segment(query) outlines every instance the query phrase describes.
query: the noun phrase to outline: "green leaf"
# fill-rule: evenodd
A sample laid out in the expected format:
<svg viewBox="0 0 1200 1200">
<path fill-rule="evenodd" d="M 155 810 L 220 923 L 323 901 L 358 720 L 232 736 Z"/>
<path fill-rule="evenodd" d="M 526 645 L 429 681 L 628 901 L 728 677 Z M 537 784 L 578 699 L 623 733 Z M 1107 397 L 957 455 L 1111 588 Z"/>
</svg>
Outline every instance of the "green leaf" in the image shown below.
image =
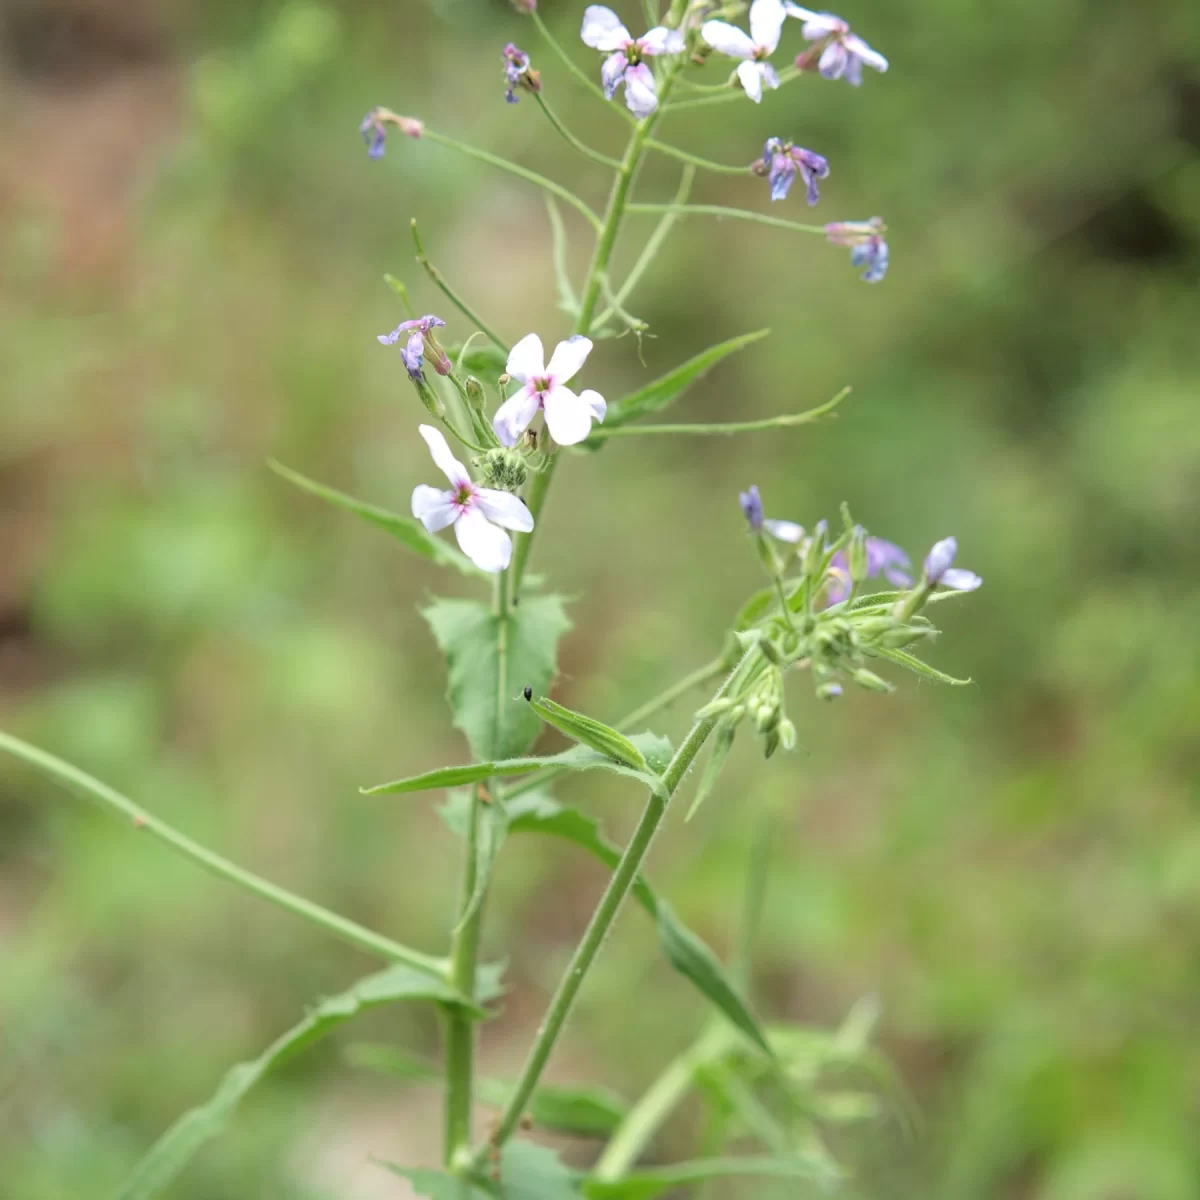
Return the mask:
<svg viewBox="0 0 1200 1200">
<path fill-rule="evenodd" d="M 418 1195 L 433 1200 L 493 1200 L 498 1194 L 505 1200 L 579 1200 L 578 1175 L 563 1163 L 554 1151 L 531 1142 L 518 1140 L 508 1143 L 502 1151 L 500 1166 L 500 1182 L 495 1192 L 442 1171 L 402 1166 L 378 1160 L 379 1165 L 408 1181 Z"/>
<path fill-rule="evenodd" d="M 651 383 L 609 406 L 604 423 L 607 428 L 623 425 L 640 417 L 663 410 L 673 403 L 714 366 L 728 356 L 764 338 L 771 332 L 768 328 L 734 338 L 709 348 Z"/>
<path fill-rule="evenodd" d="M 660 943 L 666 956 L 676 970 L 688 978 L 709 1001 L 737 1028 L 769 1056 L 773 1054 L 766 1037 L 746 1002 L 740 995 L 720 962 L 706 944 L 676 918 L 669 904 L 659 899 L 657 921 Z"/>
<path fill-rule="evenodd" d="M 774 587 L 769 587 L 761 590 L 753 594 L 743 605 L 736 615 L 733 628 L 739 632 L 746 630 L 766 614 L 777 601 L 778 593 Z"/>
<path fill-rule="evenodd" d="M 484 377 L 496 378 L 507 370 L 507 352 L 490 343 L 478 345 L 465 343 L 445 347 L 447 355 L 457 363 L 461 357 L 463 366 L 469 373 Z"/>
<path fill-rule="evenodd" d="M 540 697 L 529 701 L 532 707 L 542 719 L 556 728 L 572 739 L 604 755 L 642 771 L 649 771 L 649 765 L 639 749 L 624 735 L 600 721 L 565 707 L 545 697 Z"/>
<path fill-rule="evenodd" d="M 554 676 L 558 638 L 571 626 L 558 595 L 531 595 L 504 617 L 494 614 L 488 605 L 476 600 L 438 599 L 422 611 L 448 661 L 449 697 L 455 724 L 467 737 L 474 757 L 481 761 L 505 760 L 523 754 L 541 729 L 539 719 L 521 695 L 525 686 L 544 693 Z"/>
<path fill-rule="evenodd" d="M 458 994 L 449 986 L 402 966 L 395 966 L 364 978 L 346 991 L 320 1001 L 304 1019 L 270 1045 L 258 1058 L 235 1065 L 226 1073 L 212 1099 L 184 1114 L 163 1134 L 137 1166 L 119 1195 L 119 1200 L 146 1200 L 164 1190 L 202 1146 L 223 1132 L 241 1100 L 265 1075 L 345 1022 L 367 1010 L 394 1002 L 420 1000 L 454 1002 Z M 493 970 L 482 982 L 481 1002 L 498 987 L 498 977 Z"/>
<path fill-rule="evenodd" d="M 556 772 L 604 769 L 631 776 L 653 787 L 661 786 L 656 772 L 664 768 L 671 755 L 671 746 L 668 740 L 651 733 L 643 733 L 628 739 L 648 763 L 649 771 L 630 768 L 606 755 L 582 746 L 577 746 L 553 756 L 524 756 L 518 758 L 448 767 L 362 789 L 363 794 L 403 794 L 458 786 L 481 782 L 494 776 L 532 775 L 550 769 Z"/>
<path fill-rule="evenodd" d="M 675 1189 L 713 1179 L 745 1177 L 813 1181 L 826 1184 L 832 1181 L 827 1165 L 804 1158 L 786 1157 L 747 1157 L 743 1158 L 714 1158 L 631 1172 L 618 1180 L 585 1179 L 582 1194 L 590 1200 L 650 1200 Z"/>
<path fill-rule="evenodd" d="M 972 680 L 952 677 L 938 670 L 906 651 L 882 647 L 871 647 L 866 653 L 883 658 L 907 669 L 922 677 L 932 681 L 955 686 L 968 686 Z"/>
<path fill-rule="evenodd" d="M 353 514 L 386 531 L 407 548 L 427 559 L 441 565 L 453 567 L 466 576 L 490 578 L 453 545 L 428 533 L 419 521 L 358 500 L 346 494 L 312 480 L 273 460 L 268 460 L 268 465 L 274 472 L 303 490 Z"/>
<path fill-rule="evenodd" d="M 694 798 L 685 818 L 685 823 L 690 820 L 713 789 L 728 757 L 734 741 L 736 727 L 731 723 L 727 721 L 719 723 L 713 745 Z"/>
<path fill-rule="evenodd" d="M 393 1174 L 407 1181 L 416 1195 L 431 1200 L 495 1200 L 494 1195 L 460 1178 L 435 1169 L 402 1166 L 381 1160 L 375 1159 L 376 1163 Z"/>
<path fill-rule="evenodd" d="M 887 590 L 871 593 L 857 597 L 850 605 L 850 611 L 860 613 L 864 610 L 877 610 L 882 614 L 890 612 L 896 602 L 910 594 L 910 589 L 901 589 L 897 590 Z M 970 594 L 950 589 L 932 592 L 925 601 L 926 606 Z M 832 611 L 838 606 L 831 606 Z"/>
</svg>

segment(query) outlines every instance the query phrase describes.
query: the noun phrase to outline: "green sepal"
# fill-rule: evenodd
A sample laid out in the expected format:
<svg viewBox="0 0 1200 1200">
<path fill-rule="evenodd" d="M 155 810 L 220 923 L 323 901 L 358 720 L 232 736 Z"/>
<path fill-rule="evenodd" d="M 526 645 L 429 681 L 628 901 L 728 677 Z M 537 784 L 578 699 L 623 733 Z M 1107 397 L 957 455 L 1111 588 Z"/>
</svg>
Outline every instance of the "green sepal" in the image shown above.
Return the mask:
<svg viewBox="0 0 1200 1200">
<path fill-rule="evenodd" d="M 954 686 L 966 686 L 972 683 L 971 679 L 960 679 L 941 672 L 915 656 L 905 651 L 881 646 L 873 646 L 866 649 L 867 654 L 885 659 L 931 681 Z"/>
</svg>

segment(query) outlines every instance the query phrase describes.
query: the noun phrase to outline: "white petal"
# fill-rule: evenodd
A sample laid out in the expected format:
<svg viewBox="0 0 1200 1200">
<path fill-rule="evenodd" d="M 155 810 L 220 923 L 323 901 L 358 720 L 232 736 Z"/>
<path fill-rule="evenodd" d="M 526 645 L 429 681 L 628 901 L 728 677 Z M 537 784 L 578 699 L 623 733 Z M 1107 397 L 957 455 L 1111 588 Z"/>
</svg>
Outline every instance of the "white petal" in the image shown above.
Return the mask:
<svg viewBox="0 0 1200 1200">
<path fill-rule="evenodd" d="M 465 482 L 470 482 L 470 475 L 462 463 L 455 459 L 443 434 L 437 428 L 427 425 L 420 425 L 419 431 L 429 447 L 434 463 L 456 487 Z"/>
<path fill-rule="evenodd" d="M 763 62 L 759 64 L 762 77 L 765 85 L 772 90 L 777 89 L 780 85 L 780 80 L 775 68 L 769 63 Z"/>
<path fill-rule="evenodd" d="M 455 532 L 460 546 L 464 553 L 482 570 L 497 573 L 508 567 L 512 552 L 512 544 L 508 534 L 488 521 L 478 507 L 472 507 L 465 510 L 455 523 Z"/>
<path fill-rule="evenodd" d="M 773 536 L 782 541 L 794 544 L 800 543 L 804 536 L 804 528 L 798 524 L 790 521 L 773 519 L 768 519 L 763 522 L 764 526 Z"/>
<path fill-rule="evenodd" d="M 543 397 L 546 424 L 554 440 L 561 445 L 572 445 L 581 442 L 587 438 L 591 430 L 593 414 L 590 405 L 566 387 L 555 387 Z"/>
<path fill-rule="evenodd" d="M 624 77 L 628 64 L 627 56 L 621 52 L 615 52 L 604 60 L 601 69 L 601 78 L 602 88 L 606 99 L 612 100 L 618 85 Z"/>
<path fill-rule="evenodd" d="M 522 500 L 513 494 L 499 490 L 482 488 L 476 494 L 476 503 L 485 516 L 492 522 L 506 528 L 523 532 L 530 532 L 534 526 L 534 517 Z"/>
<path fill-rule="evenodd" d="M 829 79 L 840 79 L 845 73 L 848 60 L 848 53 L 840 41 L 832 41 L 823 51 L 818 62 L 818 68 L 821 75 Z"/>
<path fill-rule="evenodd" d="M 606 7 L 593 4 L 585 10 L 581 30 L 581 39 L 586 45 L 602 51 L 609 52 L 620 48 L 631 40 L 631 35 L 614 12 Z"/>
<path fill-rule="evenodd" d="M 796 18 L 806 21 L 820 18 L 822 14 L 820 14 L 787 0 L 784 6 L 787 15 Z"/>
<path fill-rule="evenodd" d="M 663 26 L 659 26 L 651 29 L 638 40 L 641 46 L 643 54 L 651 56 L 666 54 L 676 54 L 684 52 L 686 44 L 684 37 L 678 30 L 670 30 Z"/>
<path fill-rule="evenodd" d="M 526 385 L 501 405 L 493 419 L 493 428 L 502 444 L 510 447 L 516 444 L 521 435 L 534 419 L 540 405 L 539 395 Z"/>
<path fill-rule="evenodd" d="M 427 531 L 432 533 L 443 529 L 454 521 L 458 511 L 453 502 L 454 493 L 445 491 L 425 485 L 418 485 L 414 490 L 412 496 L 412 514 L 422 522 Z"/>
<path fill-rule="evenodd" d="M 628 109 L 639 119 L 645 118 L 657 110 L 658 102 L 653 73 L 644 62 L 628 69 L 625 74 L 625 96 Z"/>
<path fill-rule="evenodd" d="M 889 63 L 886 58 L 874 50 L 857 35 L 849 34 L 843 40 L 845 47 L 865 64 L 882 73 L 887 71 Z"/>
<path fill-rule="evenodd" d="M 762 77 L 761 64 L 754 62 L 742 62 L 737 69 L 737 74 L 747 95 L 756 103 L 761 102 L 762 92 Z"/>
<path fill-rule="evenodd" d="M 948 568 L 943 574 L 940 580 L 942 586 L 959 591 L 973 591 L 980 587 L 983 581 L 981 577 L 968 570 L 957 568 Z"/>
<path fill-rule="evenodd" d="M 750 8 L 749 16 L 750 34 L 755 45 L 764 46 L 772 53 L 779 44 L 782 28 L 786 18 L 786 12 L 782 0 L 754 0 Z"/>
<path fill-rule="evenodd" d="M 597 421 L 602 422 L 606 415 L 607 407 L 605 399 L 597 392 L 589 389 L 582 392 L 579 398 L 589 407 Z"/>
<path fill-rule="evenodd" d="M 546 369 L 546 374 L 557 384 L 565 383 L 575 376 L 582 367 L 593 347 L 592 341 L 581 335 L 576 335 L 558 344 Z"/>
<path fill-rule="evenodd" d="M 751 59 L 755 51 L 755 45 L 751 38 L 741 29 L 722 21 L 710 20 L 702 26 L 701 35 L 708 44 L 718 51 L 731 57 L 742 59 Z"/>
<path fill-rule="evenodd" d="M 544 349 L 540 338 L 535 334 L 529 334 L 520 340 L 511 350 L 507 361 L 506 372 L 514 378 L 523 383 L 534 377 L 545 373 Z"/>
</svg>

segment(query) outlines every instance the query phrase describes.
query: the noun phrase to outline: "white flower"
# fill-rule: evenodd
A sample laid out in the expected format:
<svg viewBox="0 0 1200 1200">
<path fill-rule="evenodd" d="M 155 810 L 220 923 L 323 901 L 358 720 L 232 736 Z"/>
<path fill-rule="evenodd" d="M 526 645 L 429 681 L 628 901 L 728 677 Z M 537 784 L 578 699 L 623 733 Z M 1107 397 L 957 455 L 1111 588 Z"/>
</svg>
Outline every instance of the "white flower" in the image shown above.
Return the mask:
<svg viewBox="0 0 1200 1200">
<path fill-rule="evenodd" d="M 496 573 L 508 568 L 512 552 L 512 542 L 504 528 L 528 533 L 534 526 L 533 516 L 519 498 L 509 493 L 478 486 L 471 478 L 465 466 L 455 459 L 442 433 L 432 426 L 420 425 L 419 430 L 429 447 L 434 462 L 452 484 L 449 491 L 419 484 L 412 493 L 412 512 L 432 534 L 453 523 L 458 542 L 463 552 L 482 570 Z"/>
<path fill-rule="evenodd" d="M 812 11 L 787 0 L 785 7 L 788 15 L 804 21 L 803 35 L 809 42 L 825 42 L 817 67 L 824 77 L 832 79 L 846 78 L 853 86 L 860 86 L 862 79 L 862 64 L 882 73 L 888 70 L 888 60 L 851 31 L 849 25 L 842 19 L 832 14 Z"/>
<path fill-rule="evenodd" d="M 708 44 L 723 54 L 743 60 L 737 69 L 737 74 L 747 95 L 756 103 L 761 102 L 764 85 L 773 89 L 779 87 L 779 78 L 774 69 L 766 60 L 778 46 L 786 14 L 782 0 L 754 0 L 749 13 L 750 34 L 726 22 L 714 20 L 707 21 L 701 28 L 701 35 Z"/>
<path fill-rule="evenodd" d="M 639 119 L 649 116 L 659 107 L 654 76 L 643 60 L 657 55 L 682 53 L 687 48 L 682 34 L 662 26 L 655 27 L 639 38 L 634 38 L 615 13 L 603 6 L 591 5 L 585 11 L 580 36 L 585 44 L 609 55 L 601 67 L 601 80 L 606 97 L 611 100 L 619 84 L 624 81 L 627 108 Z"/>
<path fill-rule="evenodd" d="M 565 386 L 581 369 L 593 346 L 588 338 L 578 335 L 558 344 L 547 366 L 545 362 L 543 343 L 535 333 L 525 337 L 512 348 L 507 362 L 506 373 L 524 385 L 499 408 L 492 424 L 503 446 L 514 446 L 540 409 L 544 410 L 546 424 L 553 439 L 562 446 L 576 444 L 588 438 L 593 420 L 603 421 L 607 403 L 596 391 L 588 390 L 579 395 Z"/>
</svg>

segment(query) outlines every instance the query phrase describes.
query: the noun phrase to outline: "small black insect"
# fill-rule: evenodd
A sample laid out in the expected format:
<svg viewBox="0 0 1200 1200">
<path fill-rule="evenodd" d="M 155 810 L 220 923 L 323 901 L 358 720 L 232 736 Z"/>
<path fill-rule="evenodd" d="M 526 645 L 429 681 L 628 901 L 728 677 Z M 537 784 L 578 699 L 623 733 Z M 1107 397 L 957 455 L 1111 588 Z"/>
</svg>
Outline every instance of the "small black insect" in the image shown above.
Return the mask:
<svg viewBox="0 0 1200 1200">
<path fill-rule="evenodd" d="M 528 685 L 523 689 L 523 694 L 526 701 L 531 701 L 532 697 L 532 687 Z"/>
</svg>

